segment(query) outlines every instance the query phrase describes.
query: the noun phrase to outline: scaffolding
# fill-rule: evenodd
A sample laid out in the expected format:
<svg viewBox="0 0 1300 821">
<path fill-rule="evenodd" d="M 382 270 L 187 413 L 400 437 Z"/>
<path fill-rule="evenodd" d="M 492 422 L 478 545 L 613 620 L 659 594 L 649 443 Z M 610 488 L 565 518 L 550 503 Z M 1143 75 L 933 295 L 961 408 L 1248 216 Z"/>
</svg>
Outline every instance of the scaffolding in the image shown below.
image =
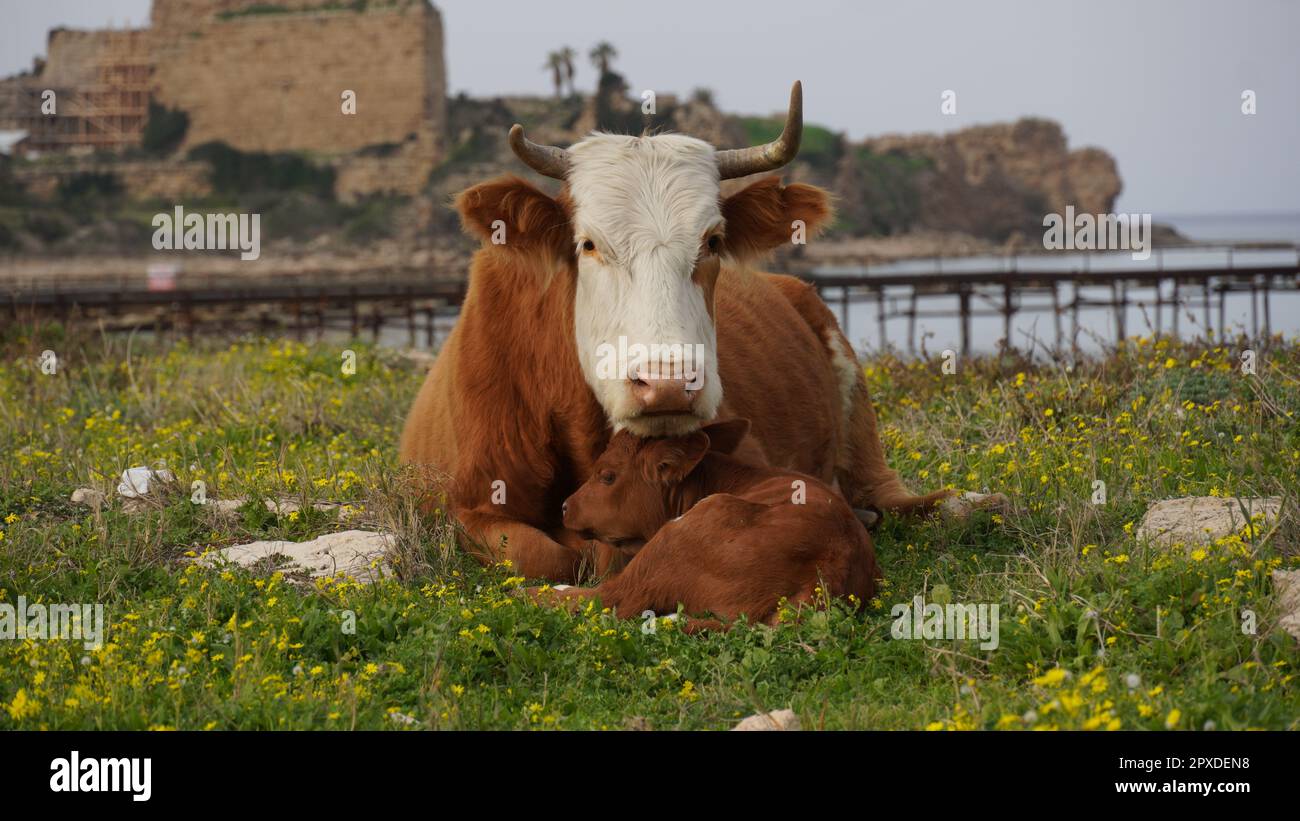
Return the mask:
<svg viewBox="0 0 1300 821">
<path fill-rule="evenodd" d="M 6 84 L 9 98 L 4 104 L 8 114 L 4 126 L 25 131 L 29 134 L 27 149 L 40 152 L 63 152 L 79 149 L 115 151 L 140 144 L 146 123 L 154 70 L 146 32 L 140 31 L 107 32 L 90 65 L 86 67 L 84 81 L 51 84 L 38 75 L 19 78 Z M 45 114 L 42 110 L 46 90 L 55 93 L 55 114 Z"/>
</svg>

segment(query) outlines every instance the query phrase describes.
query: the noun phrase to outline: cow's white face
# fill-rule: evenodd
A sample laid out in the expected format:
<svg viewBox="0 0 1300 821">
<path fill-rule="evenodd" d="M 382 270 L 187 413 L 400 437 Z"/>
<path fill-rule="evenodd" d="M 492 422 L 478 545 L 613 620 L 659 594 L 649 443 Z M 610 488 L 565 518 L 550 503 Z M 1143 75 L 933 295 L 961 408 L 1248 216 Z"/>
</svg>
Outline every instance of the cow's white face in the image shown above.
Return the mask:
<svg viewBox="0 0 1300 821">
<path fill-rule="evenodd" d="M 625 428 L 638 436 L 676 435 L 688 432 L 714 417 L 723 397 L 717 370 L 716 333 L 712 314 L 713 288 L 718 271 L 723 222 L 719 204 L 719 173 L 712 145 L 680 134 L 639 137 L 596 134 L 570 147 L 568 182 L 578 260 L 574 330 L 583 373 L 616 430 Z"/>
</svg>

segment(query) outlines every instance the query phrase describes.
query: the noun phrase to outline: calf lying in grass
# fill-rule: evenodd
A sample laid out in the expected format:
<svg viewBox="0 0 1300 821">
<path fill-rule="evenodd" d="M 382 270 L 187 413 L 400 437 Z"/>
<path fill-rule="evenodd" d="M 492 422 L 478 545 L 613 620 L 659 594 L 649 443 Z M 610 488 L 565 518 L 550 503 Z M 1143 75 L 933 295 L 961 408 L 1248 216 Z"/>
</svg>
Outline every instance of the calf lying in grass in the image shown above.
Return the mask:
<svg viewBox="0 0 1300 821">
<path fill-rule="evenodd" d="M 774 623 L 782 598 L 795 607 L 831 597 L 853 597 L 860 604 L 872 598 L 879 573 L 869 533 L 840 495 L 819 480 L 802 474 L 746 464 L 730 456 L 750 425 L 744 419 L 714 423 L 684 437 L 642 439 L 621 431 L 615 435 L 587 481 L 564 504 L 564 525 L 636 553 L 621 573 L 592 588 L 558 588 L 545 594 L 571 603 L 596 597 L 628 618 L 647 612 L 676 613 L 680 602 L 687 614 L 711 613 L 728 623 L 743 614 L 752 622 Z M 724 628 L 724 621 L 690 621 L 688 629 Z"/>
</svg>

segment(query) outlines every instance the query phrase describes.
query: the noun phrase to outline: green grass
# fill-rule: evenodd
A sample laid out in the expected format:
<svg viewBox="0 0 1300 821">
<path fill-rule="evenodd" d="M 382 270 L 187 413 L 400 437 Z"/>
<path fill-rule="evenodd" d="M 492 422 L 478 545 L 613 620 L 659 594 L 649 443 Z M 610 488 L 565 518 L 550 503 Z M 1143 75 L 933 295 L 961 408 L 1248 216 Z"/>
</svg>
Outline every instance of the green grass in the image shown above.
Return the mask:
<svg viewBox="0 0 1300 821">
<path fill-rule="evenodd" d="M 879 598 L 854 615 L 839 604 L 768 627 L 739 627 L 727 635 L 685 636 L 664 621 L 653 634 L 597 610 L 572 616 L 521 600 L 509 567 L 482 568 L 459 553 L 444 519 L 415 515 L 416 491 L 396 467 L 396 437 L 423 374 L 386 351 L 357 344 L 357 374 L 341 373 L 342 346 L 260 341 L 194 346 L 132 339 L 64 336 L 55 330 L 33 339 L 11 330 L 0 361 L 0 601 L 101 602 L 109 622 L 107 645 L 92 651 L 75 641 L 0 641 L 0 728 L 725 728 L 754 710 L 792 707 L 811 728 L 1204 728 L 1295 728 L 1297 643 L 1277 628 L 1269 572 L 1298 566 L 1294 524 L 1232 536 L 1198 552 L 1136 542 L 1134 525 L 1152 500 L 1190 494 L 1285 495 L 1294 506 L 1300 449 L 1300 346 L 1280 344 L 1262 355 L 1258 377 L 1239 374 L 1234 349 L 1143 341 L 1073 371 L 984 358 L 944 377 L 939 362 L 865 362 L 891 459 L 914 487 L 954 486 L 1005 491 L 1016 500 L 1013 512 L 969 525 L 890 520 L 875 539 L 887 581 Z M 253 502 L 229 520 L 189 502 L 194 480 L 205 481 L 209 496 L 341 501 L 360 511 L 360 525 L 398 534 L 394 578 L 366 588 L 337 579 L 301 587 L 280 575 L 192 564 L 203 551 L 257 538 L 305 538 L 344 528 L 330 512 L 275 517 Z M 969 641 L 891 639 L 891 606 L 930 594 L 1001 607 L 1000 648 L 985 652 Z M 176 471 L 178 486 L 133 515 L 115 501 L 98 513 L 67 501 L 79 485 L 111 491 L 122 468 L 159 462 Z M 57 375 L 43 375 L 36 360 L 47 347 L 63 358 Z M 1258 633 L 1242 633 L 1241 609 L 1258 612 Z M 1091 504 L 1093 479 L 1107 482 L 1107 504 Z"/>
</svg>

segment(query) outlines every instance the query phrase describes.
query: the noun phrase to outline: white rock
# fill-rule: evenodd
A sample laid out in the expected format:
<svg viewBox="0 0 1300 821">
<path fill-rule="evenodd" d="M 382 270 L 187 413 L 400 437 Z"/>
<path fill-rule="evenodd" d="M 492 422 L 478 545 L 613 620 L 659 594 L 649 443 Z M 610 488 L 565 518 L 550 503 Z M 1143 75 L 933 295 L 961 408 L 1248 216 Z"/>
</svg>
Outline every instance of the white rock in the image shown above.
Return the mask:
<svg viewBox="0 0 1300 821">
<path fill-rule="evenodd" d="M 101 507 L 106 498 L 104 493 L 96 489 L 87 487 L 75 489 L 70 498 L 71 502 L 92 507 Z"/>
<path fill-rule="evenodd" d="M 790 708 L 766 713 L 760 713 L 747 717 L 734 727 L 732 731 L 770 731 L 774 730 L 795 731 L 801 730 L 801 725 L 797 716 Z"/>
<path fill-rule="evenodd" d="M 1281 510 L 1281 497 L 1243 498 L 1228 498 L 1204 496 L 1170 499 L 1157 502 L 1146 513 L 1137 531 L 1137 537 L 1167 546 L 1180 543 L 1186 546 L 1209 543 L 1240 530 L 1246 523 L 1246 518 L 1262 514 L 1266 525 L 1276 520 Z M 1242 507 L 1247 513 L 1243 517 Z"/>
<path fill-rule="evenodd" d="M 942 501 L 939 507 L 940 515 L 944 518 L 955 521 L 966 521 L 975 511 L 985 511 L 997 513 L 1004 512 L 1010 508 L 1010 500 L 1005 495 L 1000 493 L 984 494 L 970 491 L 956 495 L 950 496 Z"/>
<path fill-rule="evenodd" d="M 234 499 L 208 500 L 207 504 L 220 515 L 233 516 L 248 501 L 243 498 L 232 498 Z M 277 500 L 265 499 L 264 504 L 267 510 L 278 515 L 285 515 L 301 510 L 300 502 L 285 499 Z M 315 510 L 325 512 L 337 510 L 341 521 L 358 515 L 358 510 L 338 502 L 318 502 L 311 505 Z"/>
<path fill-rule="evenodd" d="M 409 348 L 399 352 L 399 355 L 417 368 L 423 370 L 427 370 L 431 368 L 436 360 L 436 355 L 430 352 L 421 349 Z"/>
<path fill-rule="evenodd" d="M 235 499 L 210 499 L 206 502 L 209 507 L 220 515 L 231 516 L 235 515 L 246 500 L 237 498 Z"/>
<path fill-rule="evenodd" d="M 1300 571 L 1273 570 L 1272 577 L 1276 593 L 1279 615 L 1279 626 L 1294 637 L 1300 640 Z"/>
<path fill-rule="evenodd" d="M 200 561 L 210 566 L 226 561 L 242 566 L 249 566 L 274 556 L 281 556 L 288 560 L 288 564 L 306 572 L 314 578 L 347 574 L 358 582 L 367 583 L 387 575 L 389 570 L 385 557 L 393 542 L 392 535 L 368 531 L 350 530 L 326 535 L 306 542 L 272 541 L 260 541 L 229 547 L 205 555 Z"/>
<path fill-rule="evenodd" d="M 301 504 L 296 501 L 285 499 L 276 501 L 267 499 L 265 505 L 269 511 L 278 515 L 285 515 L 301 510 Z M 312 504 L 313 509 L 323 512 L 335 510 L 339 511 L 339 518 L 344 519 L 348 518 L 356 513 L 355 509 L 344 510 L 345 504 L 338 502 L 317 502 Z"/>
<path fill-rule="evenodd" d="M 117 490 L 122 497 L 132 499 L 148 495 L 150 488 L 151 482 L 168 483 L 174 481 L 174 476 L 170 470 L 164 469 L 155 470 L 142 466 L 136 466 L 123 471 Z"/>
</svg>

